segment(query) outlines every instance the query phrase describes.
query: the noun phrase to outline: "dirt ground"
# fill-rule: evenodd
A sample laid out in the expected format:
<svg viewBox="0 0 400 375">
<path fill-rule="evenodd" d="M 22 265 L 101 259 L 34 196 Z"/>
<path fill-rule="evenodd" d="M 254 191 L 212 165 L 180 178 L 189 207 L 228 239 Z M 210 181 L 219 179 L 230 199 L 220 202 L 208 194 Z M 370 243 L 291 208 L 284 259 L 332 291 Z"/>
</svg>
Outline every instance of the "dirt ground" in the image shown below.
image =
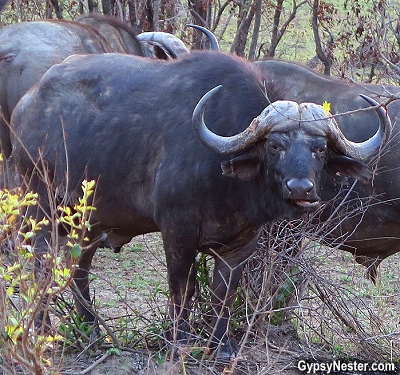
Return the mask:
<svg viewBox="0 0 400 375">
<path fill-rule="evenodd" d="M 227 374 L 246 375 L 250 374 L 259 375 L 271 375 L 275 374 L 294 375 L 303 374 L 296 368 L 299 360 L 307 359 L 311 360 L 315 357 L 328 360 L 332 357 L 331 353 L 324 350 L 321 345 L 310 345 L 298 337 L 296 330 L 292 325 L 288 324 L 279 327 L 271 326 L 266 329 L 265 342 L 252 343 L 251 347 L 246 348 L 237 360 L 229 363 L 219 363 L 213 360 L 187 357 L 183 358 L 176 357 L 172 358 L 168 355 L 162 362 L 158 361 L 157 352 L 146 350 L 132 350 L 122 351 L 116 355 L 109 355 L 103 351 L 96 355 L 84 356 L 78 360 L 70 356 L 64 358 L 62 374 L 119 375 L 212 375 Z"/>
<path fill-rule="evenodd" d="M 295 297 L 288 306 L 291 318 L 280 325 L 271 325 L 266 318 L 251 323 L 252 306 L 245 298 L 246 310 L 240 319 L 233 317 L 239 348 L 239 356 L 228 363 L 219 363 L 196 348 L 188 347 L 175 357 L 171 357 L 159 335 L 168 323 L 167 312 L 167 286 L 165 261 L 160 237 L 157 233 L 136 238 L 118 254 L 109 249 L 99 249 L 93 261 L 91 288 L 96 309 L 117 338 L 122 349 L 113 349 L 111 336 L 106 335 L 99 348 L 86 352 L 84 344 L 79 352 L 65 344 L 52 352 L 54 368 L 59 369 L 58 375 L 222 375 L 230 374 L 273 375 L 277 374 L 288 375 L 306 374 L 298 369 L 298 361 L 329 362 L 339 359 L 347 361 L 359 360 L 400 362 L 400 253 L 382 262 L 379 281 L 376 286 L 365 278 L 365 269 L 354 262 L 350 254 L 314 245 L 305 251 L 305 255 L 296 264 L 306 276 L 291 292 Z M 381 375 L 385 372 L 347 372 L 334 374 Z M 0 370 L 0 375 L 23 374 L 17 364 L 12 374 Z M 259 273 L 256 262 L 247 271 L 248 275 Z M 262 271 L 262 284 L 270 283 L 267 272 Z M 241 294 L 247 288 L 242 283 Z M 266 316 L 265 311 L 260 311 L 260 316 Z"/>
<path fill-rule="evenodd" d="M 227 364 L 219 364 L 198 354 L 192 357 L 190 352 L 174 359 L 157 348 L 133 348 L 127 342 L 126 349 L 116 352 L 103 350 L 87 355 L 66 354 L 62 359 L 61 374 L 118 375 L 157 375 L 240 374 L 269 375 L 280 374 L 289 375 L 302 374 L 297 367 L 299 360 L 322 361 L 332 361 L 338 358 L 379 360 L 385 356 L 395 361 L 400 359 L 400 262 L 400 255 L 394 256 L 382 263 L 380 280 L 377 287 L 365 278 L 365 269 L 353 262 L 351 255 L 340 251 L 316 249 L 308 255 L 313 260 L 318 259 L 321 268 L 316 268 L 317 276 L 328 279 L 344 288 L 341 292 L 348 293 L 344 303 L 349 313 L 360 318 L 356 323 L 361 330 L 367 330 L 359 336 L 346 337 L 348 327 L 341 327 L 334 318 L 328 317 L 330 313 L 309 293 L 304 293 L 302 313 L 295 313 L 292 321 L 276 326 L 265 323 L 253 337 L 247 337 L 238 359 Z M 165 314 L 167 299 L 166 269 L 159 235 L 148 235 L 137 239 L 119 254 L 114 254 L 108 249 L 101 249 L 94 260 L 92 288 L 95 294 L 95 303 L 102 316 L 106 317 L 112 326 L 123 317 L 137 315 L 136 329 L 146 331 L 146 323 L 156 316 Z M 374 345 L 369 346 L 368 342 L 376 332 L 383 337 L 389 335 L 391 340 L 382 343 L 382 353 L 374 352 Z M 367 332 L 372 322 L 379 331 Z M 362 372 L 362 374 L 378 375 L 384 372 Z M 358 372 L 336 372 L 336 374 L 355 374 Z M 338 319 L 348 319 L 344 313 Z M 372 357 L 368 355 L 367 350 L 372 350 Z"/>
</svg>

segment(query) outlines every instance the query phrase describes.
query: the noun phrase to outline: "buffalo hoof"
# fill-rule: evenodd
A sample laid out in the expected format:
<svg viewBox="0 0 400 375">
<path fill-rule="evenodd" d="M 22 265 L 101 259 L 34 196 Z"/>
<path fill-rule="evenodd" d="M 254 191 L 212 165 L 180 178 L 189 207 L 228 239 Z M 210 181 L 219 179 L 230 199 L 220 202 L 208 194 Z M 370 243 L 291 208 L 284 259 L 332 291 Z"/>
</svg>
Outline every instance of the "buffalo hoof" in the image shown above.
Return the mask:
<svg viewBox="0 0 400 375">
<path fill-rule="evenodd" d="M 232 359 L 236 358 L 238 352 L 238 348 L 236 344 L 232 342 L 229 342 L 214 348 L 203 347 L 203 351 L 207 356 L 210 360 L 214 360 L 221 364 L 225 364 L 229 363 Z M 192 354 L 192 348 L 198 348 L 198 344 L 194 345 L 196 341 L 195 339 L 191 340 L 182 340 L 178 342 L 173 343 L 169 343 L 169 349 L 173 352 L 174 357 L 179 358 L 188 355 Z"/>
<path fill-rule="evenodd" d="M 99 343 L 102 338 L 101 331 L 99 326 L 96 322 L 95 324 L 92 331 L 89 335 L 89 342 L 87 348 L 88 350 L 89 348 L 91 352 L 97 352 L 99 349 Z"/>
<path fill-rule="evenodd" d="M 192 336 L 191 336 L 188 323 L 184 322 L 185 323 L 181 323 L 179 327 L 171 326 L 168 330 L 164 332 L 164 338 L 170 350 L 173 351 L 174 355 L 179 355 L 181 353 L 181 349 L 190 345 L 190 343 L 194 341 Z"/>
<path fill-rule="evenodd" d="M 232 339 L 228 339 L 224 344 L 220 344 L 215 350 L 216 359 L 221 362 L 228 362 L 232 359 L 236 358 L 239 349 L 237 343 Z"/>
<path fill-rule="evenodd" d="M 184 322 L 176 332 L 176 327 L 172 328 L 165 332 L 165 339 L 174 356 L 180 357 L 184 354 L 188 354 L 191 348 L 195 347 L 199 347 L 199 342 L 203 341 L 197 336 L 190 333 L 188 324 Z M 226 337 L 222 340 L 215 340 L 209 341 L 207 345 L 204 348 L 206 354 L 210 354 L 210 357 L 222 363 L 226 363 L 237 356 L 239 348 L 235 340 Z M 200 343 L 200 347 L 204 346 Z"/>
</svg>

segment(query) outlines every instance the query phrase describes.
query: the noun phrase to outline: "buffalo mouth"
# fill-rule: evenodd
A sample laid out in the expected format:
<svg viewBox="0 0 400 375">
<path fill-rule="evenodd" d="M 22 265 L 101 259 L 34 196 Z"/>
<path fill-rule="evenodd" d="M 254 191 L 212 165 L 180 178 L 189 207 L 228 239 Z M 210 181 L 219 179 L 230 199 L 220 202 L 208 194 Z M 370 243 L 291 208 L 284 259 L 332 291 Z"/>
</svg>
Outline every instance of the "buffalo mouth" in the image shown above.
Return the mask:
<svg viewBox="0 0 400 375">
<path fill-rule="evenodd" d="M 296 205 L 307 208 L 314 208 L 318 207 L 320 202 L 318 201 L 300 200 L 296 200 L 294 201 Z"/>
<path fill-rule="evenodd" d="M 314 210 L 318 208 L 320 204 L 320 201 L 318 200 L 310 200 L 298 199 L 296 200 L 291 200 L 292 203 L 308 211 L 310 211 Z"/>
</svg>

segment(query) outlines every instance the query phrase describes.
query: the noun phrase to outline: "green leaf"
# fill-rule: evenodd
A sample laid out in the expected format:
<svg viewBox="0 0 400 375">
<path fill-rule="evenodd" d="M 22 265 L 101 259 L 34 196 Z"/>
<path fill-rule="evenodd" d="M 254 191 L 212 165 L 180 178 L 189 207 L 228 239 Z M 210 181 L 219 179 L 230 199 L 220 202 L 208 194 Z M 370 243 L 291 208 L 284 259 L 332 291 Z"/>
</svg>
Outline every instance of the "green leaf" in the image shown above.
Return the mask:
<svg viewBox="0 0 400 375">
<path fill-rule="evenodd" d="M 121 355 L 121 350 L 117 348 L 111 347 L 113 348 L 110 348 L 107 350 L 108 354 L 113 355 L 117 355 L 117 356 Z"/>
<path fill-rule="evenodd" d="M 81 256 L 82 252 L 82 247 L 78 244 L 74 244 L 71 248 L 70 253 L 71 251 L 71 256 L 74 258 L 79 258 Z"/>
</svg>

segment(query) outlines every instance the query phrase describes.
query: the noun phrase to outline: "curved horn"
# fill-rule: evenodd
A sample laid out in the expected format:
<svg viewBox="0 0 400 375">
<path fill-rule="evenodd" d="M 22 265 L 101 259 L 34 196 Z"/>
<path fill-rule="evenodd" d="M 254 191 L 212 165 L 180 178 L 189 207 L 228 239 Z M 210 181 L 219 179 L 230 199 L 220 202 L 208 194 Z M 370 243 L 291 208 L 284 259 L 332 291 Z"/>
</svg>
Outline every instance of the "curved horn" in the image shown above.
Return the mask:
<svg viewBox="0 0 400 375">
<path fill-rule="evenodd" d="M 164 59 L 173 58 L 177 58 L 187 54 L 190 52 L 185 45 L 180 39 L 169 33 L 163 32 L 144 32 L 137 35 L 137 38 L 140 42 L 145 53 L 149 57 L 157 57 L 155 49 L 157 48 L 165 54 L 166 58 Z"/>
<path fill-rule="evenodd" d="M 389 139 L 392 129 L 391 121 L 385 109 L 377 102 L 368 96 L 359 95 L 372 106 L 376 106 L 376 112 L 379 118 L 379 127 L 376 133 L 366 141 L 358 143 L 348 140 L 341 131 L 335 121 L 333 122 L 329 121 L 328 123 L 333 125 L 328 127 L 327 132 L 328 138 L 333 142 L 333 146 L 346 155 L 353 158 L 362 160 L 370 158 L 379 151 L 383 143 Z"/>
<path fill-rule="evenodd" d="M 299 107 L 297 103 L 289 101 L 278 101 L 271 104 L 256 118 L 252 122 L 244 131 L 236 135 L 228 137 L 218 135 L 209 130 L 204 121 L 204 115 L 206 104 L 215 93 L 223 87 L 219 85 L 206 93 L 200 100 L 193 111 L 192 121 L 195 133 L 204 145 L 213 150 L 221 154 L 229 154 L 241 151 L 263 138 L 267 135 L 272 128 L 283 121 L 298 121 L 299 117 Z"/>
<path fill-rule="evenodd" d="M 210 42 L 210 50 L 213 51 L 220 51 L 218 40 L 212 32 L 206 28 L 202 26 L 193 24 L 186 24 L 187 27 L 191 27 L 199 30 L 205 34 L 208 38 Z"/>
</svg>

